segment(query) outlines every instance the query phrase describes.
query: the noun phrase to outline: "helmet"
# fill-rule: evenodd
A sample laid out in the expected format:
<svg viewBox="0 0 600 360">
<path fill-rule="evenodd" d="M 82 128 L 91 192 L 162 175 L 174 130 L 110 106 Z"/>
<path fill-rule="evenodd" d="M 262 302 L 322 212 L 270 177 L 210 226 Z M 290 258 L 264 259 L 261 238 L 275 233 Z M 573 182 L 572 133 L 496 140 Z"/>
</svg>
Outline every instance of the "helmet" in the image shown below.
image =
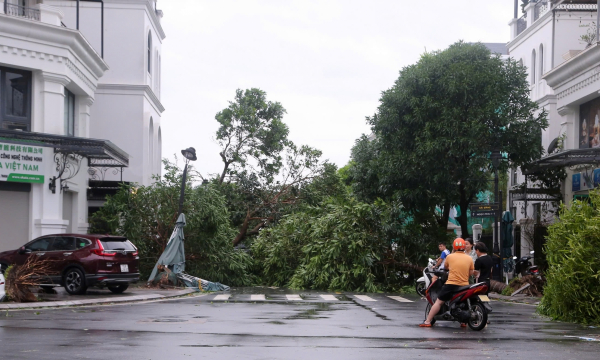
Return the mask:
<svg viewBox="0 0 600 360">
<path fill-rule="evenodd" d="M 456 238 L 453 242 L 453 249 L 456 250 L 465 250 L 465 240 L 461 238 Z"/>
</svg>

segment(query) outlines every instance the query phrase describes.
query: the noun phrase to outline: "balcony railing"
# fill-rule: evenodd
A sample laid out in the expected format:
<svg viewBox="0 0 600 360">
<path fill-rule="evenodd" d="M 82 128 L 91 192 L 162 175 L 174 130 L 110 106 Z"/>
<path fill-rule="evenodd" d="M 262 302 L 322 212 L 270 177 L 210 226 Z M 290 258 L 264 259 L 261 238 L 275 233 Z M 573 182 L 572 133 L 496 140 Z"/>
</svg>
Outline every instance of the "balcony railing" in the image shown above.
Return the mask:
<svg viewBox="0 0 600 360">
<path fill-rule="evenodd" d="M 550 9 L 549 3 L 546 1 L 539 1 L 534 7 L 534 21 L 538 20 L 541 15 L 542 15 Z"/>
<path fill-rule="evenodd" d="M 517 35 L 518 35 L 524 31 L 527 27 L 527 21 L 525 16 L 523 16 L 517 20 Z"/>
<path fill-rule="evenodd" d="M 4 11 L 6 15 L 20 17 L 32 20 L 40 21 L 40 13 L 39 9 L 35 9 L 5 2 L 4 5 Z"/>
</svg>

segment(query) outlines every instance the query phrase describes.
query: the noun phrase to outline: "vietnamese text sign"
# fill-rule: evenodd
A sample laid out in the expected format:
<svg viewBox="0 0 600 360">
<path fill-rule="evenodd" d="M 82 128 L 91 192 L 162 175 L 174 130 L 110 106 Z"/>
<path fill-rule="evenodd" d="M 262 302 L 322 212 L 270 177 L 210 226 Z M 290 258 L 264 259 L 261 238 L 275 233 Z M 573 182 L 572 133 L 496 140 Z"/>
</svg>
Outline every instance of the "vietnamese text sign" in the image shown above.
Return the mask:
<svg viewBox="0 0 600 360">
<path fill-rule="evenodd" d="M 50 154 L 52 149 L 25 144 L 14 144 L 2 143 L 0 140 L 0 181 L 30 183 L 44 183 L 44 154 Z"/>
<path fill-rule="evenodd" d="M 470 204 L 471 217 L 495 217 L 498 212 L 500 207 L 498 203 L 480 203 L 478 204 Z"/>
<path fill-rule="evenodd" d="M 471 213 L 471 217 L 477 218 L 480 217 L 494 217 L 497 215 L 497 211 L 472 211 Z"/>
</svg>

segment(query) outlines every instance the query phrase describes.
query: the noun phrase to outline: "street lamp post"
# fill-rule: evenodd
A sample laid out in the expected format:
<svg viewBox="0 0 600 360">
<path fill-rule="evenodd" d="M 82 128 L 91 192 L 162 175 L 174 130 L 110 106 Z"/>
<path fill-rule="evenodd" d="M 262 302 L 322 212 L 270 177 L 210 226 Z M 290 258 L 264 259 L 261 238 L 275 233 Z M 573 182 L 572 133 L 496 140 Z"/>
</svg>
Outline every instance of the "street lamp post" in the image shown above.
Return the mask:
<svg viewBox="0 0 600 360">
<path fill-rule="evenodd" d="M 502 243 L 500 237 L 501 232 L 498 225 L 499 219 L 501 216 L 502 211 L 501 204 L 502 203 L 499 197 L 499 178 L 498 173 L 500 162 L 502 155 L 500 151 L 495 149 L 492 152 L 491 156 L 492 164 L 494 171 L 494 201 L 497 206 L 498 204 L 498 209 L 495 213 L 494 220 L 494 239 L 493 252 L 499 255 L 500 259 L 500 281 L 502 281 L 503 267 L 502 260 L 501 245 Z"/>
<path fill-rule="evenodd" d="M 192 147 L 180 151 L 186 160 L 182 178 L 182 182 L 181 189 L 179 205 L 178 216 L 182 213 L 184 200 L 184 196 L 186 181 L 187 171 L 188 165 L 190 161 L 196 161 L 197 159 L 195 149 Z"/>
</svg>

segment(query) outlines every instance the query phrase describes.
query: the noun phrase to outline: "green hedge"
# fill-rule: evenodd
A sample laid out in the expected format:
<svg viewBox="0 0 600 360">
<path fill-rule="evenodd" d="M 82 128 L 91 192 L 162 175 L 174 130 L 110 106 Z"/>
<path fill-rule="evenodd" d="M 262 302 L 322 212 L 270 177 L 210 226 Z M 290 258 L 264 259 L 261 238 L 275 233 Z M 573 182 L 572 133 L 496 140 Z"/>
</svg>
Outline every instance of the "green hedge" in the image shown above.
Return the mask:
<svg viewBox="0 0 600 360">
<path fill-rule="evenodd" d="M 558 320 L 577 322 L 585 324 L 600 324 L 600 188 L 590 192 L 590 203 L 574 201 L 570 208 L 563 206 L 560 211 L 560 220 L 549 227 L 546 247 L 546 251 L 549 268 L 546 274 L 547 283 L 539 310 L 543 314 Z"/>
</svg>

